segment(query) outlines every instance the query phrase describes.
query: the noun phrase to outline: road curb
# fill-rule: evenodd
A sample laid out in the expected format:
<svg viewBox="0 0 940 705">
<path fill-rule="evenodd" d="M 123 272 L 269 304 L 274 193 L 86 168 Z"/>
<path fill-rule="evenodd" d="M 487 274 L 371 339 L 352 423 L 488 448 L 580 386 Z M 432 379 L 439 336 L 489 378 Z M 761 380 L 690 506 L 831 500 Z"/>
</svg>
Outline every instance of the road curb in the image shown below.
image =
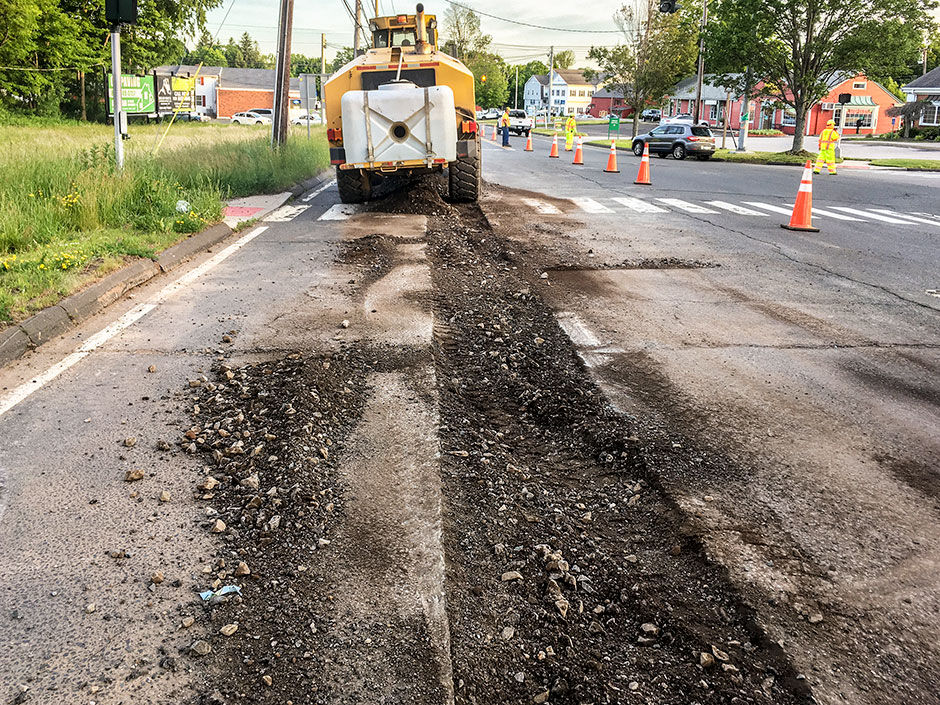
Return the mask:
<svg viewBox="0 0 940 705">
<path fill-rule="evenodd" d="M 160 252 L 156 260 L 138 260 L 110 274 L 80 291 L 18 323 L 0 331 L 0 367 L 4 366 L 101 311 L 133 289 L 161 274 L 169 272 L 199 253 L 209 250 L 232 234 L 234 229 L 224 223 L 217 223 Z M 332 171 L 326 170 L 287 189 L 295 197 L 331 179 Z"/>
</svg>

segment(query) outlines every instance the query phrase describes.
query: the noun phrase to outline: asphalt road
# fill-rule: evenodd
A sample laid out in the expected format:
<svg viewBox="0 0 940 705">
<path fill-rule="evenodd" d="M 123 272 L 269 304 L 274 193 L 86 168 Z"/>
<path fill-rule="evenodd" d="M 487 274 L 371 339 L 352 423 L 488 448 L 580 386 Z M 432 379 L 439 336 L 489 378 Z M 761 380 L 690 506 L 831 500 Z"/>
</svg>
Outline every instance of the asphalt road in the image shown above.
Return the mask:
<svg viewBox="0 0 940 705">
<path fill-rule="evenodd" d="M 219 615 L 199 605 L 194 592 L 232 581 L 232 564 L 246 557 L 253 567 L 251 600 L 258 610 L 242 628 L 270 650 L 228 660 L 252 668 L 277 661 L 262 616 L 287 604 L 300 565 L 321 565 L 317 578 L 332 591 L 315 604 L 326 617 L 279 646 L 297 664 L 309 657 L 292 640 L 332 644 L 327 672 L 355 693 L 389 692 L 394 697 L 450 698 L 450 654 L 460 653 L 463 673 L 476 673 L 465 646 L 449 646 L 477 629 L 450 635 L 440 607 L 445 590 L 440 514 L 447 501 L 433 454 L 438 444 L 438 389 L 459 385 L 456 374 L 438 382 L 432 364 L 433 315 L 425 214 L 339 206 L 334 188 L 305 198 L 172 275 L 158 280 L 0 373 L 0 397 L 24 385 L 32 392 L 0 418 L 0 696 L 58 703 L 184 702 L 199 691 L 204 669 L 188 648 L 200 637 L 226 655 Z M 679 511 L 680 521 L 728 575 L 823 703 L 935 702 L 940 640 L 940 536 L 936 468 L 940 466 L 940 297 L 940 210 L 935 195 L 938 175 L 857 170 L 815 179 L 819 234 L 781 230 L 799 183 L 800 169 L 653 159 L 651 188 L 632 185 L 638 159 L 620 153 L 620 174 L 605 174 L 606 150 L 586 149 L 584 167 L 548 158 L 544 139 L 530 155 L 514 137 L 514 151 L 483 145 L 488 192 L 481 206 L 494 236 L 514 246 L 506 261 L 532 280 L 611 406 L 637 421 L 648 464 Z M 210 462 L 176 449 L 183 428 L 200 425 L 199 390 L 213 378 L 212 365 L 278 360 L 299 351 L 330 355 L 366 341 L 384 366 L 364 382 L 375 391 L 338 473 L 353 490 L 346 525 L 332 549 L 268 573 L 257 554 L 223 551 L 226 541 L 210 533 L 216 510 L 192 490 Z M 424 651 L 412 653 L 404 625 L 425 625 Z M 371 645 L 391 622 L 390 647 L 374 657 Z M 287 701 L 274 665 L 270 700 Z M 398 478 L 389 485 L 379 456 L 389 458 Z M 69 358 L 97 334 L 93 353 Z M 143 469 L 144 480 L 124 483 L 126 471 Z M 462 255 L 451 264 L 459 276 L 470 260 Z M 479 637 L 486 650 L 498 639 L 488 632 Z M 252 669 L 244 689 L 262 682 Z M 689 453 L 678 465 L 664 457 Z"/>
</svg>

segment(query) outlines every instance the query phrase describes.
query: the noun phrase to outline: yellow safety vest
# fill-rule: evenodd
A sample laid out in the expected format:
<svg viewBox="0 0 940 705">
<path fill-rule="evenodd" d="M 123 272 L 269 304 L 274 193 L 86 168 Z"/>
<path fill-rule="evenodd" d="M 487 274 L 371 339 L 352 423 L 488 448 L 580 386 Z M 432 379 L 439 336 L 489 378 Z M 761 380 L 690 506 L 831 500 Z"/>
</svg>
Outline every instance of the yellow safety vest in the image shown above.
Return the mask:
<svg viewBox="0 0 940 705">
<path fill-rule="evenodd" d="M 501 122 L 501 126 L 507 127 L 510 126 L 510 118 L 508 112 L 506 112 L 502 115 Z"/>
<path fill-rule="evenodd" d="M 574 118 L 568 118 L 565 128 L 566 132 L 574 132 L 577 128 L 576 122 Z"/>
<path fill-rule="evenodd" d="M 827 128 L 820 134 L 819 141 L 819 149 L 823 150 L 833 148 L 840 138 L 840 136 L 837 130 L 833 128 Z"/>
</svg>

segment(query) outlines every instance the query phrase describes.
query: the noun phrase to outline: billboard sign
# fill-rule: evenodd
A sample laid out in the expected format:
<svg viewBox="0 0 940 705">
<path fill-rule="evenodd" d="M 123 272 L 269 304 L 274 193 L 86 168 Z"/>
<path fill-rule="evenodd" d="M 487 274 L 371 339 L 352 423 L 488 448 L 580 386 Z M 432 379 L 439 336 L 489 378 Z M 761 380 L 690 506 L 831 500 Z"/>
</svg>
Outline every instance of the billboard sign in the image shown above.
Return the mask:
<svg viewBox="0 0 940 705">
<path fill-rule="evenodd" d="M 195 77 L 184 77 L 158 74 L 154 76 L 156 84 L 157 110 L 160 114 L 168 114 L 178 111 L 191 112 L 195 106 L 194 96 L 195 92 Z"/>
<path fill-rule="evenodd" d="M 156 114 L 156 106 L 154 82 L 154 77 L 150 75 L 139 76 L 121 74 L 121 107 L 123 112 L 129 114 Z M 108 115 L 113 114 L 114 110 L 113 99 L 113 76 L 109 72 L 107 76 L 108 88 Z"/>
</svg>

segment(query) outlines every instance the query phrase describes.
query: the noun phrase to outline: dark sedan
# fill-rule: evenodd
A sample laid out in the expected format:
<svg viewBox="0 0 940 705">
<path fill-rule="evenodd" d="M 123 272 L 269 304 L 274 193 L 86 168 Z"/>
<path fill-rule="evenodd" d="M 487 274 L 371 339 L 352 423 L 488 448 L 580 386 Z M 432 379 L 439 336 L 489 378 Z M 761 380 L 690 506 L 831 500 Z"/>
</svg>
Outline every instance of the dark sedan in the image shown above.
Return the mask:
<svg viewBox="0 0 940 705">
<path fill-rule="evenodd" d="M 669 124 L 657 127 L 646 134 L 636 136 L 633 140 L 632 149 L 637 156 L 643 156 L 644 144 L 648 143 L 650 154 L 654 153 L 664 159 L 671 154 L 676 159 L 684 159 L 690 155 L 700 160 L 707 160 L 715 152 L 715 140 L 709 128 L 704 125 Z"/>
</svg>

